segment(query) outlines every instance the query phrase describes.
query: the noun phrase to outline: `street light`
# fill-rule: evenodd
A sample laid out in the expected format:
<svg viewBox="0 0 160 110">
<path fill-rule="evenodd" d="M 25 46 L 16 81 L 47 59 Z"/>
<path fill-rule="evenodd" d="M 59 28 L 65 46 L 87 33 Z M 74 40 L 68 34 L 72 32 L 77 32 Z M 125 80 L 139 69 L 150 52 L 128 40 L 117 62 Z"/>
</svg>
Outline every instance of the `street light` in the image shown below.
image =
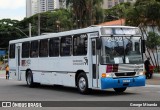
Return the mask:
<svg viewBox="0 0 160 110">
<path fill-rule="evenodd" d="M 18 30 L 25 35 L 26 37 L 30 37 L 28 36 L 20 29 L 16 27 L 14 28 Z"/>
</svg>

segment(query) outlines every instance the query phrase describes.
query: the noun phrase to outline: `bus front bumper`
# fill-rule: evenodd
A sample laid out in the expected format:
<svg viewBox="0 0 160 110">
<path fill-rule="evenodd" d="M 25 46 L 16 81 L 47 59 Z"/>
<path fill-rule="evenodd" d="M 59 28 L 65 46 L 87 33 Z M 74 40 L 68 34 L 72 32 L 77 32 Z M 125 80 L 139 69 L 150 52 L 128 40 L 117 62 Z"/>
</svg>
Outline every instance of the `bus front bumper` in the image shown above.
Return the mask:
<svg viewBox="0 0 160 110">
<path fill-rule="evenodd" d="M 139 77 L 127 78 L 101 78 L 101 89 L 116 88 L 132 87 L 143 86 L 145 86 L 145 76 L 137 76 Z"/>
</svg>

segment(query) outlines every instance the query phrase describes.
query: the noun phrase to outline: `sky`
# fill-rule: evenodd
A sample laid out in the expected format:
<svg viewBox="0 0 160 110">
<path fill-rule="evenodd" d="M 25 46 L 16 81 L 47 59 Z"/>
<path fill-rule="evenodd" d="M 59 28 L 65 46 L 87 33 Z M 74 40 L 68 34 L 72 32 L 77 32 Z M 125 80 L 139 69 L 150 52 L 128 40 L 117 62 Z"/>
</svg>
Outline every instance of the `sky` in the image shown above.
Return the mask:
<svg viewBox="0 0 160 110">
<path fill-rule="evenodd" d="M 13 20 L 13 19 L 18 20 L 23 20 L 24 18 L 25 16 L 26 18 L 26 0 L 0 0 L 0 19 L 4 19 L 9 18 Z"/>
</svg>

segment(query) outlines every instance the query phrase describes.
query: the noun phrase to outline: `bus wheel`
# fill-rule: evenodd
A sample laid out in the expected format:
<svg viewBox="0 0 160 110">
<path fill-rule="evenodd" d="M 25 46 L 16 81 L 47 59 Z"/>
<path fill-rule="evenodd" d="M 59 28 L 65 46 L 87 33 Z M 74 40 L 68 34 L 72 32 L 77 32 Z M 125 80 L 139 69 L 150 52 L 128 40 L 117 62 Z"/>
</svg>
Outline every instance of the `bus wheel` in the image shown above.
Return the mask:
<svg viewBox="0 0 160 110">
<path fill-rule="evenodd" d="M 77 87 L 80 93 L 83 94 L 87 94 L 89 91 L 88 86 L 88 82 L 87 77 L 85 73 L 80 73 L 77 78 Z"/>
<path fill-rule="evenodd" d="M 126 87 L 124 88 L 114 88 L 115 92 L 120 93 L 124 92 L 127 88 Z"/>
<path fill-rule="evenodd" d="M 34 85 L 33 80 L 33 76 L 31 71 L 28 71 L 27 74 L 27 79 L 26 77 L 27 84 L 29 87 L 33 87 Z"/>
</svg>

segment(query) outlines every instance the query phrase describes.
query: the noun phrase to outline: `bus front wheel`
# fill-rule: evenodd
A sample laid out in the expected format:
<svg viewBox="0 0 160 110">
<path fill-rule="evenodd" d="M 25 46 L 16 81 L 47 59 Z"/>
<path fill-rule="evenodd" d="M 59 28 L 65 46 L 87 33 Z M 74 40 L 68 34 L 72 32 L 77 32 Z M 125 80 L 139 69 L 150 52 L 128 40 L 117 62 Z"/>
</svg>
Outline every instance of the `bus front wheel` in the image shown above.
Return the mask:
<svg viewBox="0 0 160 110">
<path fill-rule="evenodd" d="M 114 89 L 116 93 L 120 93 L 124 92 L 127 88 L 126 87 L 124 88 L 114 88 Z"/>
<path fill-rule="evenodd" d="M 88 82 L 87 77 L 85 73 L 80 73 L 77 78 L 77 87 L 80 93 L 83 94 L 87 94 L 89 91 L 88 86 Z"/>
</svg>

